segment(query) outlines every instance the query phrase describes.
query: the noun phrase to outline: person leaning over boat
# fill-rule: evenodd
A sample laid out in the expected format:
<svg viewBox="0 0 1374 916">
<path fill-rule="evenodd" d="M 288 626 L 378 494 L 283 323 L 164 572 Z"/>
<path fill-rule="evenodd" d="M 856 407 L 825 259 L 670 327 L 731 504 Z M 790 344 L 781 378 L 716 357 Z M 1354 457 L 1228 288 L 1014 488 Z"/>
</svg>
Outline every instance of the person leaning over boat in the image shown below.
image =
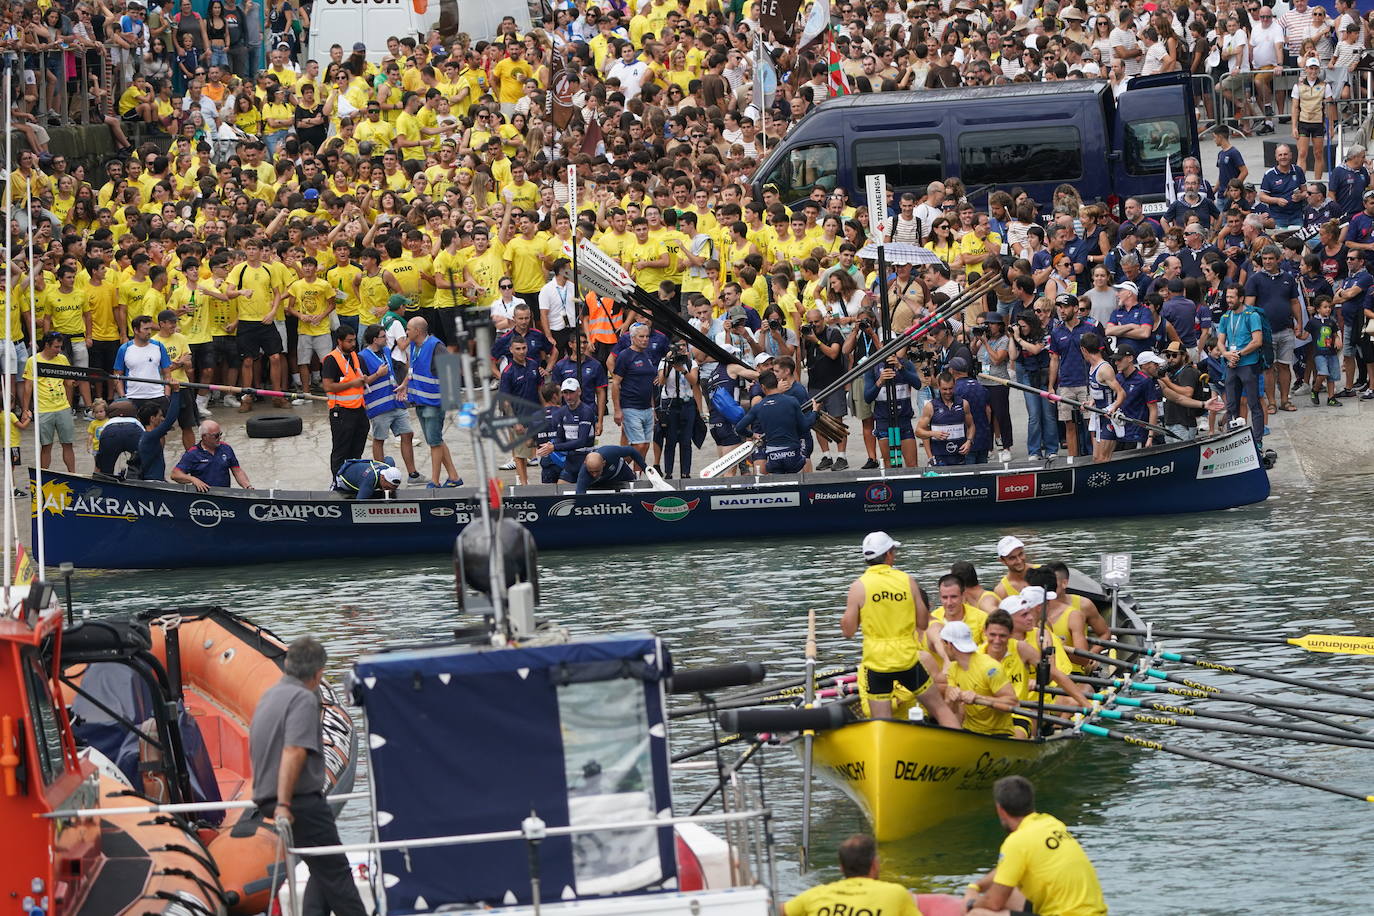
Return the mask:
<svg viewBox="0 0 1374 916">
<path fill-rule="evenodd" d="M 318 692 L 327 659 L 325 648 L 313 637 L 301 636 L 291 643 L 284 657 L 282 678 L 261 695 L 248 727 L 253 778 L 252 799 L 265 816 L 291 823 L 293 842 L 299 846 L 338 845 L 340 841 L 334 817 L 324 795 L 325 779 L 321 710 Z M 304 857 L 310 876 L 302 901 L 303 914 L 332 913 L 336 916 L 364 916 L 365 912 L 345 854 Z"/>
<path fill-rule="evenodd" d="M 333 481 L 333 490 L 350 498 L 358 500 L 385 498 L 398 489 L 402 481 L 401 472 L 394 466 L 394 459 L 387 457 L 380 461 L 363 458 L 346 459 L 340 466 Z"/>
<path fill-rule="evenodd" d="M 967 623 L 956 622 L 943 625 L 939 634 L 949 658 L 944 670 L 946 680 L 945 697 L 964 730 L 979 734 L 1009 736 L 1013 735 L 1012 710 L 1017 703 L 1016 690 L 999 664 L 979 650 Z"/>
<path fill-rule="evenodd" d="M 945 704 L 940 692 L 937 661 L 920 647 L 929 623 L 929 612 L 914 577 L 894 568 L 896 547 L 902 546 L 883 531 L 875 531 L 863 538 L 862 551 L 868 569 L 850 584 L 840 630 L 846 638 L 852 638 L 862 625 L 863 631 L 861 671 L 871 719 L 891 718 L 893 689 L 899 683 L 912 693 L 941 725 L 958 728 L 958 720 Z"/>
<path fill-rule="evenodd" d="M 616 489 L 619 483 L 632 481 L 637 478 L 636 465 L 641 472 L 646 469 L 645 461 L 639 450 L 629 446 L 603 446 L 589 451 L 577 476 L 576 494 L 584 494 L 590 489 Z"/>
<path fill-rule="evenodd" d="M 1006 916 L 1034 911 L 1037 916 L 1105 916 L 1108 911 L 1096 873 L 1084 850 L 1059 818 L 1035 810 L 1034 787 L 1025 777 L 1014 775 L 1001 778 L 994 784 L 993 795 L 998 819 L 1009 833 L 1001 844 L 997 867 L 967 887 L 964 897 L 970 916 Z"/>
<path fill-rule="evenodd" d="M 200 425 L 198 442 L 184 453 L 170 474 L 172 482 L 192 485 L 200 492 L 205 492 L 211 487 L 229 487 L 231 475 L 244 490 L 253 489 L 247 475 L 240 465 L 232 447 L 225 443 L 220 425 L 212 420 L 205 420 Z"/>
<path fill-rule="evenodd" d="M 833 916 L 837 914 L 881 914 L 885 916 L 921 916 L 910 891 L 898 884 L 879 880 L 880 864 L 875 841 L 870 835 L 856 834 L 847 838 L 839 847 L 838 856 L 841 871 L 844 877 L 840 880 L 813 887 L 780 905 L 779 910 L 782 916 Z"/>
</svg>

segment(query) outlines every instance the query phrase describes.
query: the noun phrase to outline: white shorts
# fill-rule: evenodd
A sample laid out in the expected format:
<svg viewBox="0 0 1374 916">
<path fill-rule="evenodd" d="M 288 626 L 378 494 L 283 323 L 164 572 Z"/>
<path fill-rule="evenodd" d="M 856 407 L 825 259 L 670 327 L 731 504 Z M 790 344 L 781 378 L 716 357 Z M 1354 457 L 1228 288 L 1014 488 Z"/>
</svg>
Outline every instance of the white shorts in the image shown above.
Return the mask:
<svg viewBox="0 0 1374 916">
<path fill-rule="evenodd" d="M 298 334 L 297 341 L 297 365 L 304 365 L 309 363 L 312 355 L 317 356 L 322 362 L 333 349 L 332 335 L 328 334 L 314 335 Z"/>
</svg>

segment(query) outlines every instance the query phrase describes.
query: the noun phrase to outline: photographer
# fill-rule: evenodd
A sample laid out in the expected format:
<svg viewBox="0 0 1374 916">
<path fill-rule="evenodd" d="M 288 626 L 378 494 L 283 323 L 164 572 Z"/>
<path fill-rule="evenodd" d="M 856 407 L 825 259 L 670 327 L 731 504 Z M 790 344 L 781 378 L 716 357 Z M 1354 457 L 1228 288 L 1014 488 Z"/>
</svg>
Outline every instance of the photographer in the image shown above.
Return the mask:
<svg viewBox="0 0 1374 916">
<path fill-rule="evenodd" d="M 1011 326 L 1008 350 L 1019 383 L 1042 389 L 1048 389 L 1050 357 L 1044 328 L 1034 311 L 1020 314 Z M 1025 398 L 1028 415 L 1027 448 L 1029 457 L 1047 459 L 1055 457 L 1058 451 L 1058 438 L 1055 404 L 1035 394 L 1026 391 Z"/>
<path fill-rule="evenodd" d="M 858 313 L 854 332 L 844 338 L 843 351 L 850 366 L 857 366 L 881 346 L 877 321 L 871 307 L 863 307 Z M 866 470 L 877 469 L 878 464 L 872 404 L 864 398 L 864 380 L 862 376 L 851 383 L 850 392 L 856 418 L 860 419 L 867 460 L 862 469 Z M 813 382 L 811 386 L 814 390 L 819 387 Z"/>
<path fill-rule="evenodd" d="M 813 308 L 806 313 L 806 322 L 800 325 L 801 346 L 809 389 L 819 391 L 831 385 L 844 373 L 846 366 L 844 350 L 849 344 L 839 330 L 826 324 L 819 309 Z M 818 471 L 833 469 L 848 470 L 846 454 L 847 438 L 835 443 L 838 456 L 832 459 L 830 452 L 831 442 L 816 431 L 815 435 L 823 455 L 814 468 Z M 817 407 L 838 419 L 846 416 L 847 392 L 842 389 L 830 395 Z"/>
<path fill-rule="evenodd" d="M 982 324 L 973 328 L 973 351 L 980 364 L 981 373 L 1004 379 L 1010 379 L 1010 338 L 1006 330 L 1006 320 L 998 311 L 988 311 L 982 317 Z M 1006 385 L 991 382 L 983 384 L 992 411 L 995 433 L 998 447 L 1008 449 L 1013 448 L 1014 440 L 1009 408 L 1010 389 Z"/>
<path fill-rule="evenodd" d="M 673 477 L 676 456 L 680 457 L 680 477 L 690 478 L 695 429 L 699 419 L 704 412 L 698 370 L 685 341 L 675 340 L 659 367 L 655 383 L 660 390 L 659 402 L 656 409 L 663 453 L 663 475 L 668 478 Z"/>
<path fill-rule="evenodd" d="M 754 336 L 758 348 L 757 352 L 764 352 L 775 357 L 780 356 L 796 356 L 798 341 L 797 334 L 787 327 L 782 309 L 775 305 L 769 305 L 764 312 L 762 324 Z"/>
<path fill-rule="evenodd" d="M 733 305 L 727 309 L 721 320 L 721 328 L 715 336 L 716 342 L 724 347 L 734 347 L 741 354 L 751 356 L 763 351 L 763 348 L 749 327 L 748 313 L 745 307 L 740 305 Z"/>
</svg>

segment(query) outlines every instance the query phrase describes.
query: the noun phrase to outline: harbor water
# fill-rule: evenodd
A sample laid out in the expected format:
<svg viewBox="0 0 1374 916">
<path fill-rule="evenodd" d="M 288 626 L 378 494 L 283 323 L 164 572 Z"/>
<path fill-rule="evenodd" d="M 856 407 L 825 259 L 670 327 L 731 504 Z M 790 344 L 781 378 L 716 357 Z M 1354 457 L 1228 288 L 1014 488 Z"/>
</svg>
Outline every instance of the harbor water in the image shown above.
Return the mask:
<svg viewBox="0 0 1374 916">
<path fill-rule="evenodd" d="M 1361 912 L 1374 862 L 1374 806 L 1166 754 L 1091 738 L 1079 743 L 1038 776 L 1039 806 L 1063 818 L 1094 860 L 1112 912 L 1123 914 Z M 1316 488 L 1282 486 L 1261 506 L 1208 515 L 1114 520 L 1108 504 L 1100 521 L 1016 529 L 1032 561 L 1062 559 L 1095 575 L 1102 552 L 1130 552 L 1135 562 L 1131 588 L 1146 618 L 1163 628 L 1205 627 L 1249 634 L 1374 633 L 1374 574 L 1369 569 L 1373 476 L 1326 480 Z M 770 678 L 800 674 L 808 609 L 816 609 L 822 667 L 856 661 L 859 642 L 842 639 L 838 625 L 846 585 L 862 568 L 855 536 L 799 541 L 781 531 L 774 540 L 548 554 L 542 557 L 543 616 L 556 618 L 576 635 L 651 629 L 666 641 L 680 667 L 751 659 L 768 664 Z M 78 605 L 99 616 L 155 607 L 219 604 L 249 616 L 289 639 L 309 631 L 326 641 L 335 676 L 364 650 L 431 639 L 463 623 L 454 610 L 452 568 L 446 557 L 276 565 L 266 556 L 262 565 L 229 569 L 78 575 L 74 584 Z M 801 768 L 791 750 L 769 748 L 759 754 L 776 836 L 782 889 L 789 894 L 837 876 L 834 851 L 844 837 L 865 827 L 848 800 L 818 780 L 812 813 L 814 870 L 802 874 L 797 862 L 801 812 Z M 1002 832 L 989 801 L 985 809 L 966 813 L 927 833 L 882 847 L 884 876 L 920 890 L 956 892 L 971 876 L 994 865 Z M 1374 755 L 1367 751 L 1123 724 L 1136 733 L 1374 795 Z M 875 514 L 873 524 L 905 541 L 898 562 L 929 590 L 954 559 L 972 560 L 990 588 L 1002 573 L 992 545 L 1006 530 L 980 526 L 904 532 L 890 516 Z M 1374 657 L 1309 654 L 1294 648 L 1173 642 L 1166 646 L 1374 693 Z M 1292 697 L 1309 693 L 1247 678 L 1186 669 L 1187 675 L 1234 690 Z M 676 786 L 679 809 L 686 812 L 713 783 L 702 771 L 687 771 Z M 675 722 L 675 751 L 710 739 L 704 722 Z M 341 819 L 346 838 L 364 839 L 366 818 L 354 802 Z M 481 735 L 464 736 L 461 752 L 480 753 Z M 1331 705 L 1360 705 L 1360 701 L 1329 697 Z"/>
</svg>

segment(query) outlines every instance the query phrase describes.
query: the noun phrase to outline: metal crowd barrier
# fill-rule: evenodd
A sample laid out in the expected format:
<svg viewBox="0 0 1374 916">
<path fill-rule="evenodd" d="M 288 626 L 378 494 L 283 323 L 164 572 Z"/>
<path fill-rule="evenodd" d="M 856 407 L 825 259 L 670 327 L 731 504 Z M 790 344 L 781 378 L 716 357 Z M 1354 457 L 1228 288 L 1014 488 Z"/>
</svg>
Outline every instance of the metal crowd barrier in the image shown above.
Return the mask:
<svg viewBox="0 0 1374 916">
<path fill-rule="evenodd" d="M 43 127 L 82 125 L 100 121 L 99 117 L 93 118 L 92 106 L 95 90 L 104 89 L 108 91 L 106 105 L 112 115 L 114 101 L 123 87 L 114 85 L 110 68 L 110 56 L 106 48 L 73 47 L 69 49 L 54 49 L 31 52 L 19 52 L 14 59 L 17 81 L 22 87 L 22 101 L 31 106 L 30 111 Z"/>
</svg>

